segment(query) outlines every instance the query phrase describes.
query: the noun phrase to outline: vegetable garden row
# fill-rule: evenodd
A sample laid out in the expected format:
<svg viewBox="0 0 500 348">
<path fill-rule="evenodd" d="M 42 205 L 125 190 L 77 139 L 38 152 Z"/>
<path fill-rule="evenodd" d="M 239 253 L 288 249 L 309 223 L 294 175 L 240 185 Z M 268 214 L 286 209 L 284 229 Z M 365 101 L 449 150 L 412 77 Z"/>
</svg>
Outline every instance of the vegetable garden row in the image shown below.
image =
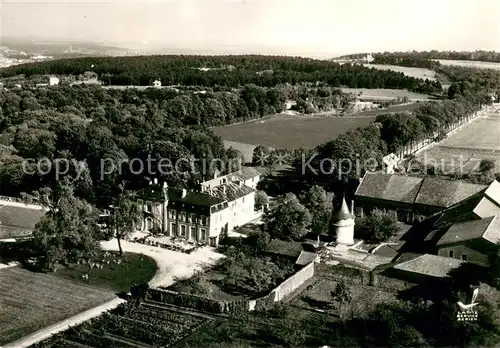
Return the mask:
<svg viewBox="0 0 500 348">
<path fill-rule="evenodd" d="M 127 303 L 103 315 L 37 344 L 33 348 L 53 348 L 70 346 L 85 348 L 124 347 L 167 347 L 195 331 L 213 320 L 184 313 L 175 312 L 168 309 L 144 304 L 137 306 Z"/>
</svg>

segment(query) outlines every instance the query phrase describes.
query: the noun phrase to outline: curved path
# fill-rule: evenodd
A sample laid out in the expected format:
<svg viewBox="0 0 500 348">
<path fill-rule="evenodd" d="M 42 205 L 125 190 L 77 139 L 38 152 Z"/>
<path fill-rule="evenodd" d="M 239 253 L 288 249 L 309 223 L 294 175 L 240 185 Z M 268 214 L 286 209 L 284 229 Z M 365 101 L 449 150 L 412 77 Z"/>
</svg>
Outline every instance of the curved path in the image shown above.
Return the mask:
<svg viewBox="0 0 500 348">
<path fill-rule="evenodd" d="M 191 254 L 187 254 L 168 250 L 163 248 L 125 241 L 121 241 L 123 252 L 140 253 L 152 258 L 157 263 L 158 271 L 149 283 L 150 287 L 167 286 L 172 285 L 175 281 L 175 277 L 186 277 L 190 276 L 197 270 L 201 269 L 206 265 L 214 265 L 223 255 L 212 251 L 207 247 L 199 249 Z M 118 251 L 118 245 L 116 239 L 112 239 L 111 241 L 101 242 L 101 246 L 103 250 Z"/>
</svg>

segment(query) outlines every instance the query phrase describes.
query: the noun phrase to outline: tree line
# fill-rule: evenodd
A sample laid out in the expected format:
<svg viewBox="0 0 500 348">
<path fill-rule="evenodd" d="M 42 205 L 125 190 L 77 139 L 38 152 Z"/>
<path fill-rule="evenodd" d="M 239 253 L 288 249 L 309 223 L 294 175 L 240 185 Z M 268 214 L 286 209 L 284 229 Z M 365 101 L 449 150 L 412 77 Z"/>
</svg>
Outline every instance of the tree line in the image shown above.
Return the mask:
<svg viewBox="0 0 500 348">
<path fill-rule="evenodd" d="M 407 58 L 413 59 L 421 61 L 436 59 L 437 60 L 456 60 L 473 61 L 496 62 L 500 62 L 500 52 L 491 51 L 477 50 L 472 52 L 468 51 L 442 51 L 432 50 L 430 51 L 424 51 L 416 52 L 418 51 L 404 52 L 386 52 L 374 53 L 373 56 L 374 60 L 380 59 L 382 61 L 387 58 L 389 59 L 400 58 L 406 59 Z M 359 59 L 365 57 L 367 53 L 361 54 L 353 54 L 340 57 L 340 58 L 351 59 Z"/>
<path fill-rule="evenodd" d="M 44 75 L 52 74 L 78 76 L 90 70 L 96 73 L 105 84 L 116 85 L 133 85 L 148 86 L 158 79 L 165 85 L 201 86 L 212 87 L 218 86 L 237 87 L 247 84 L 255 84 L 259 86 L 270 87 L 282 84 L 296 85 L 304 82 L 315 83 L 320 80 L 333 87 L 405 89 L 417 92 L 430 93 L 442 90 L 439 82 L 432 82 L 406 76 L 402 73 L 365 68 L 359 65 L 345 64 L 341 65 L 330 61 L 296 57 L 287 57 L 249 55 L 245 56 L 145 56 L 123 57 L 94 57 L 54 60 L 37 63 L 30 63 L 9 67 L 0 71 L 0 77 Z"/>
</svg>

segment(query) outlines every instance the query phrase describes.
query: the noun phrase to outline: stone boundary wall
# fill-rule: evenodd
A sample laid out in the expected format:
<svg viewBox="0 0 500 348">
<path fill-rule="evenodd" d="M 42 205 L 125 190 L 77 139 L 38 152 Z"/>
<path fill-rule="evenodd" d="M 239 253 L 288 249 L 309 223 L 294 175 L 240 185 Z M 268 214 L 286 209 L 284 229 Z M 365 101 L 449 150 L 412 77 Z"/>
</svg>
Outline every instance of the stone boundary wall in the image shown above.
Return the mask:
<svg viewBox="0 0 500 348">
<path fill-rule="evenodd" d="M 402 280 L 385 274 L 388 271 L 374 271 L 364 270 L 360 268 L 351 267 L 340 265 L 335 265 L 333 266 L 324 264 L 318 267 L 317 274 L 322 276 L 325 278 L 337 281 L 342 280 L 349 284 L 356 284 L 374 286 L 383 289 L 395 291 L 401 291 L 409 289 L 417 285 L 416 283 Z"/>
<path fill-rule="evenodd" d="M 272 290 L 266 296 L 253 300 L 225 301 L 207 298 L 207 297 L 176 292 L 171 290 L 151 288 L 147 290 L 146 296 L 146 300 L 148 300 L 180 306 L 218 314 L 238 313 L 241 312 L 266 309 L 270 307 L 276 302 L 280 301 L 315 275 L 315 263 L 313 262 L 305 266 Z"/>
</svg>

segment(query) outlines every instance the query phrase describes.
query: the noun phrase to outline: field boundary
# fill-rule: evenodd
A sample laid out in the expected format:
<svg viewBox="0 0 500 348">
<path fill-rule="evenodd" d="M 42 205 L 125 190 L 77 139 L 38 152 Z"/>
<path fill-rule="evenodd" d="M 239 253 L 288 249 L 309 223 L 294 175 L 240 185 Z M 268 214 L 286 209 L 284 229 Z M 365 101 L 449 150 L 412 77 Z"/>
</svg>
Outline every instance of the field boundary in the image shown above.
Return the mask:
<svg viewBox="0 0 500 348">
<path fill-rule="evenodd" d="M 3 346 L 3 348 L 27 348 L 48 338 L 71 327 L 76 326 L 100 315 L 105 312 L 115 308 L 127 301 L 118 297 L 114 299 L 96 307 L 90 309 L 66 319 L 60 322 L 39 330 L 34 333 Z"/>
</svg>

